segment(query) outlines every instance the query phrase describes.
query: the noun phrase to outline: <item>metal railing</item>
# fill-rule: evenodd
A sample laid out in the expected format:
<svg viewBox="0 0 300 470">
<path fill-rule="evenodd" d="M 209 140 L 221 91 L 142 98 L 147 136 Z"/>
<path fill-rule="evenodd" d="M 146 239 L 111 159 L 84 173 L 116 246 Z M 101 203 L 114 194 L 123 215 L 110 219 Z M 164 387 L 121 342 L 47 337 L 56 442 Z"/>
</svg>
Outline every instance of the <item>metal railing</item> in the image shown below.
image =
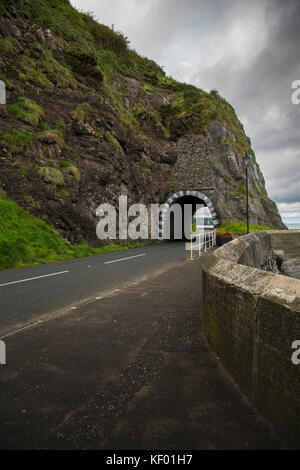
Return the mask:
<svg viewBox="0 0 300 470">
<path fill-rule="evenodd" d="M 193 257 L 193 253 L 196 252 L 199 256 L 202 251 L 205 252 L 211 248 L 211 247 L 216 246 L 216 231 L 214 230 L 212 231 L 203 232 L 191 235 L 190 250 L 191 256 L 190 254 L 191 258 Z"/>
</svg>

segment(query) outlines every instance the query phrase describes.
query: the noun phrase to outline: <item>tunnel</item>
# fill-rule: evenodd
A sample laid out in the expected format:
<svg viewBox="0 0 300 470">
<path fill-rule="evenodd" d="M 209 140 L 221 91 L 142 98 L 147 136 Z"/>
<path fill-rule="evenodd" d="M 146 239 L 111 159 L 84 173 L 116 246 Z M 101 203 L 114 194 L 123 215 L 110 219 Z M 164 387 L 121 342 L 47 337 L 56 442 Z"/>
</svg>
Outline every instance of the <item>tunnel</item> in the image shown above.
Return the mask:
<svg viewBox="0 0 300 470">
<path fill-rule="evenodd" d="M 204 194 L 199 191 L 186 190 L 175 193 L 169 197 L 163 205 L 160 213 L 159 226 L 159 240 L 185 240 L 190 237 L 188 229 L 192 227 L 193 219 L 197 210 L 205 207 L 205 213 L 211 218 L 213 228 L 216 228 L 219 224 L 217 214 L 213 205 L 209 198 Z"/>
</svg>

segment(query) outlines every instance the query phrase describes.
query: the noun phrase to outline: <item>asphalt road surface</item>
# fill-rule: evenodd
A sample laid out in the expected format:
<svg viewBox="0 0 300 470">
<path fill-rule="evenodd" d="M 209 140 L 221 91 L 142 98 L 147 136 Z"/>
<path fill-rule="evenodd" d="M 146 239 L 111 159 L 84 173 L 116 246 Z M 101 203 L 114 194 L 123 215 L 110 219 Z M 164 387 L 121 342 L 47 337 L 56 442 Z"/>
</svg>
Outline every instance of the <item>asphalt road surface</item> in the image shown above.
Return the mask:
<svg viewBox="0 0 300 470">
<path fill-rule="evenodd" d="M 69 261 L 2 271 L 0 273 L 0 334 L 34 322 L 41 315 L 57 311 L 68 306 L 76 307 L 76 303 L 81 303 L 102 293 L 117 288 L 163 269 L 186 258 L 185 244 L 181 242 L 174 242 L 113 253 L 77 259 Z"/>
</svg>

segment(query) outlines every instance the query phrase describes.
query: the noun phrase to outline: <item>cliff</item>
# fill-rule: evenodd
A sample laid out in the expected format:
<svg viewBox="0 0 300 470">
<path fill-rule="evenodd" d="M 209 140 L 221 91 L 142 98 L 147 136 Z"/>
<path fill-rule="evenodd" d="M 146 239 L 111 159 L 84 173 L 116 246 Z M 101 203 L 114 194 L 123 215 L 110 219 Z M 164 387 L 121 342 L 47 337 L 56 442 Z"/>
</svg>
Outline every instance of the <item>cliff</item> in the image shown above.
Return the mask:
<svg viewBox="0 0 300 470">
<path fill-rule="evenodd" d="M 88 14 L 80 13 L 71 6 L 68 0 L 0 0 L 0 79 L 6 83 L 7 104 L 0 109 L 0 198 L 9 197 L 32 214 L 55 226 L 63 236 L 76 243 L 83 238 L 93 244 L 96 242 L 96 207 L 103 202 L 117 204 L 119 195 L 127 194 L 129 203 L 163 203 L 176 191 L 194 189 L 201 191 L 212 201 L 219 221 L 229 219 L 246 220 L 245 168 L 243 157 L 246 151 L 250 152 L 252 159 L 250 170 L 250 222 L 280 228 L 284 227 L 275 203 L 268 198 L 263 177 L 248 138 L 232 107 L 214 90 L 209 93 L 190 85 L 180 83 L 166 76 L 163 70 L 152 61 L 140 56 L 128 47 L 128 40 L 120 33 L 98 23 Z"/>
</svg>

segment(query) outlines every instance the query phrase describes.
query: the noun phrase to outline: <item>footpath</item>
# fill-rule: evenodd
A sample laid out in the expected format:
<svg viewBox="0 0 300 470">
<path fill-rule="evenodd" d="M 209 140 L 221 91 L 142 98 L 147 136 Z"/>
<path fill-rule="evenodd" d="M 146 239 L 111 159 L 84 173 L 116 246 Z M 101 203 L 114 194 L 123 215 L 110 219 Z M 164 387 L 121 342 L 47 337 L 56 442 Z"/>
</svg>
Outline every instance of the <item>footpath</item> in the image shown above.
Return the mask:
<svg viewBox="0 0 300 470">
<path fill-rule="evenodd" d="M 0 365 L 0 449 L 80 449 L 133 450 L 148 449 L 158 450 L 233 449 L 279 449 L 283 447 L 274 431 L 245 400 L 220 365 L 218 359 L 209 348 L 201 326 L 201 265 L 203 257 L 191 261 L 184 261 L 161 273 L 46 321 L 5 338 L 7 350 L 7 365 Z"/>
</svg>

